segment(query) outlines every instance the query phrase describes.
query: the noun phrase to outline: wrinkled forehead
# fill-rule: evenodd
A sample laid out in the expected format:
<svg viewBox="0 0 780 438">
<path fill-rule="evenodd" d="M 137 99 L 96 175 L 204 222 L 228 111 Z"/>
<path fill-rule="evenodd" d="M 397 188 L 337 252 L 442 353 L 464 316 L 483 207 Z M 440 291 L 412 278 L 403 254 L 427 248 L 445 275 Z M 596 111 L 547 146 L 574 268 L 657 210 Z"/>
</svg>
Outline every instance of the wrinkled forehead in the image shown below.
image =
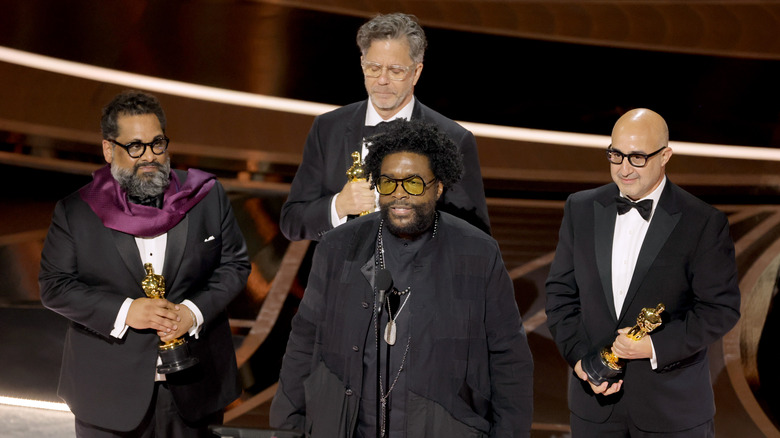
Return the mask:
<svg viewBox="0 0 780 438">
<path fill-rule="evenodd" d="M 632 152 L 638 152 L 649 153 L 654 151 L 660 147 L 665 145 L 664 137 L 661 132 L 651 126 L 644 124 L 635 124 L 633 125 L 620 127 L 613 130 L 611 140 L 612 148 L 625 153 Z"/>
</svg>

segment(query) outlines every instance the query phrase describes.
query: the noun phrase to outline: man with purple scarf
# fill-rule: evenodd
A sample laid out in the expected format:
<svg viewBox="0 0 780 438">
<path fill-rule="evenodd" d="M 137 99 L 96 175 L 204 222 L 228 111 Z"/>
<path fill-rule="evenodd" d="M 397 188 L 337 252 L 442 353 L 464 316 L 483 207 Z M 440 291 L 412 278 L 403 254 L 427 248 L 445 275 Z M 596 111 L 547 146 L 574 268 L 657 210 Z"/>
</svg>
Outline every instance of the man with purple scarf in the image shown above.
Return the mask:
<svg viewBox="0 0 780 438">
<path fill-rule="evenodd" d="M 234 350 L 225 308 L 244 288 L 250 269 L 245 243 L 224 190 L 213 175 L 193 169 L 188 171 L 170 170 L 165 115 L 156 97 L 133 90 L 116 96 L 103 110 L 101 122 L 103 154 L 108 165 L 94 172 L 92 182 L 57 203 L 42 254 L 39 280 L 43 305 L 71 320 L 66 336 L 58 395 L 66 401 L 76 418 L 76 434 L 80 437 L 209 437 L 208 425 L 221 423 L 223 408 L 240 395 Z M 198 360 L 196 365 L 168 374 L 158 374 L 159 344 L 179 338 L 185 339 L 191 356 Z M 146 263 L 165 278 L 164 298 L 148 298 L 142 287 Z"/>
</svg>

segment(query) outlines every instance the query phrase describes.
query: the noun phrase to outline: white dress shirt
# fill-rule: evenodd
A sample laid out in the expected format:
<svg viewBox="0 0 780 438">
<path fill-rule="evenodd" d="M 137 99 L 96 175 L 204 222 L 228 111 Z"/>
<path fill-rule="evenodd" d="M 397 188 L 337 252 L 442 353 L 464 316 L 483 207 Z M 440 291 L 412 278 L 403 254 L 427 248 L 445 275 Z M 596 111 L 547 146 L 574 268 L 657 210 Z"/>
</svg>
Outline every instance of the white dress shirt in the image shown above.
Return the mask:
<svg viewBox="0 0 780 438">
<path fill-rule="evenodd" d="M 163 273 L 165 253 L 167 245 L 167 232 L 160 235 L 152 238 L 146 238 L 136 237 L 135 240 L 143 264 L 151 263 L 155 274 Z M 129 327 L 126 322 L 128 311 L 134 299 L 127 297 L 119 311 L 110 335 L 117 338 L 122 338 Z M 194 303 L 189 300 L 184 300 L 181 304 L 186 305 L 192 312 L 195 317 L 196 322 L 189 331 L 190 335 L 196 338 L 204 321 L 202 313 Z M 139 278 L 140 283 L 143 278 Z"/>
<path fill-rule="evenodd" d="M 617 316 L 619 317 L 632 279 L 638 256 L 667 180 L 665 175 L 660 185 L 646 197 L 636 201 L 637 202 L 648 199 L 653 201 L 650 219 L 645 221 L 636 209 L 632 208 L 623 215 L 618 214 L 616 218 L 613 241 L 611 267 L 612 265 L 612 280 L 613 300 Z M 651 362 L 652 368 L 657 368 L 654 347 Z M 621 192 L 620 197 L 626 197 Z"/>
</svg>

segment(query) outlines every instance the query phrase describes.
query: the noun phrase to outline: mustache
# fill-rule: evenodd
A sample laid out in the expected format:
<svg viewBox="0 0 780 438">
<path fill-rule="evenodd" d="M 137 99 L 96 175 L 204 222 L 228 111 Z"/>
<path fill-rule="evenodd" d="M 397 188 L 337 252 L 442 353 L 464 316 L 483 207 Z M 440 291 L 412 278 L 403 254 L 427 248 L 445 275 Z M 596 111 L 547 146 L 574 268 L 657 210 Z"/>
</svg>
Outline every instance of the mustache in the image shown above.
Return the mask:
<svg viewBox="0 0 780 438">
<path fill-rule="evenodd" d="M 149 162 L 147 161 L 139 161 L 134 164 L 134 171 L 137 171 L 140 167 L 144 166 L 152 166 L 157 167 L 158 170 L 162 170 L 163 166 L 162 164 L 156 161 Z"/>
<path fill-rule="evenodd" d="M 395 207 L 408 208 L 412 208 L 412 204 L 407 202 L 403 202 L 398 200 L 396 200 L 384 205 L 388 208 Z"/>
</svg>

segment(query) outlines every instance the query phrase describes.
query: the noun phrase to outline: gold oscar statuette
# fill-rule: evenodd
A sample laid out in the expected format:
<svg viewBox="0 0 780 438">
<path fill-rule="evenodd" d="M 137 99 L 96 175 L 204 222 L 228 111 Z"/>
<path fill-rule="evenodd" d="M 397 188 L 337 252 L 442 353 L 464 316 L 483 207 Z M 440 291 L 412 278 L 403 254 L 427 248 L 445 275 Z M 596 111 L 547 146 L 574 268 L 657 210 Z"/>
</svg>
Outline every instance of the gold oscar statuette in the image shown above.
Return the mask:
<svg viewBox="0 0 780 438">
<path fill-rule="evenodd" d="M 198 359 L 192 356 L 189 350 L 186 339 L 181 338 L 177 338 L 166 343 L 161 341 L 158 350 L 162 363 L 157 368 L 157 372 L 161 374 L 167 374 L 179 371 L 190 367 L 198 363 Z M 151 263 L 145 263 L 144 267 L 146 274 L 141 283 L 141 285 L 147 297 L 154 299 L 163 299 L 165 294 L 165 278 L 161 275 L 155 274 Z"/>
<path fill-rule="evenodd" d="M 368 177 L 365 173 L 365 169 L 364 169 L 360 154 L 360 153 L 356 151 L 351 154 L 353 160 L 353 164 L 349 167 L 346 173 L 349 182 L 367 181 Z M 364 211 L 359 214 L 362 216 L 370 213 L 370 211 Z"/>
<path fill-rule="evenodd" d="M 619 381 L 620 377 L 624 370 L 624 362 L 612 352 L 611 346 L 607 346 L 596 352 L 590 354 L 583 358 L 581 364 L 583 370 L 588 375 L 588 379 L 597 386 L 606 381 L 612 383 Z M 654 308 L 643 308 L 637 318 L 637 324 L 625 335 L 634 341 L 638 341 L 654 330 L 662 324 L 662 320 L 660 315 L 665 309 L 664 303 L 660 303 Z"/>
</svg>

